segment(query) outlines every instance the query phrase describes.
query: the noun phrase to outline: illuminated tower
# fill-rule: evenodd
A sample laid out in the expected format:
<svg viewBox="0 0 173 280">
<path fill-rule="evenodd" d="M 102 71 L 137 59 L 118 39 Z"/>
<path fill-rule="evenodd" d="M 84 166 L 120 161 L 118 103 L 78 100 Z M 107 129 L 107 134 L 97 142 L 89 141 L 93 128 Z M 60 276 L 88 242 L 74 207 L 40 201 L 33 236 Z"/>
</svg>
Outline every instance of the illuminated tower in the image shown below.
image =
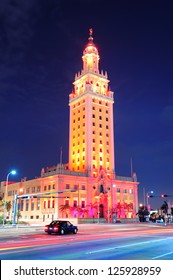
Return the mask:
<svg viewBox="0 0 173 280">
<path fill-rule="evenodd" d="M 75 75 L 74 90 L 69 96 L 70 115 L 69 138 L 69 168 L 71 171 L 90 172 L 91 176 L 97 176 L 100 170 L 104 170 L 108 174 L 114 174 L 114 144 L 113 121 L 113 92 L 109 90 L 107 73 L 99 70 L 99 54 L 97 48 L 93 42 L 92 29 L 90 29 L 88 42 L 83 52 L 82 60 L 83 60 L 83 70 Z"/>
</svg>

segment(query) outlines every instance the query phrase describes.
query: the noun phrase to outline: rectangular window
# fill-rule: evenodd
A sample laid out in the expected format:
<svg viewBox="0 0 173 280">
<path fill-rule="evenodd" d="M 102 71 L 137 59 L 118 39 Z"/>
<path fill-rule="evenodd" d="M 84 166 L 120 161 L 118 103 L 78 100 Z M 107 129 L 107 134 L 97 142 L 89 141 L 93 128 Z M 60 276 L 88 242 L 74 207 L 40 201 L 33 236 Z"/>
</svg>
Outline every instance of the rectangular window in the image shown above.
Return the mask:
<svg viewBox="0 0 173 280">
<path fill-rule="evenodd" d="M 40 210 L 40 198 L 38 198 L 37 201 L 37 210 Z"/>
<path fill-rule="evenodd" d="M 117 193 L 120 193 L 120 188 L 117 188 Z"/>
<path fill-rule="evenodd" d="M 35 187 L 32 187 L 32 192 L 35 192 Z"/>
<path fill-rule="evenodd" d="M 26 194 L 29 194 L 30 192 L 30 188 L 26 188 Z"/>
<path fill-rule="evenodd" d="M 35 201 L 31 200 L 31 211 L 34 211 L 34 202 Z"/>
<path fill-rule="evenodd" d="M 28 211 L 29 209 L 29 203 L 30 202 L 26 201 L 26 205 L 25 210 Z"/>
<path fill-rule="evenodd" d="M 85 184 L 84 186 L 83 184 L 81 189 L 84 190 L 85 190 Z"/>
<path fill-rule="evenodd" d="M 69 206 L 69 200 L 65 200 L 65 205 L 68 206 Z"/>
<path fill-rule="evenodd" d="M 74 200 L 73 203 L 73 207 L 77 207 L 77 200 Z"/>
<path fill-rule="evenodd" d="M 24 201 L 22 199 L 20 205 L 20 210 L 23 211 Z"/>
<path fill-rule="evenodd" d="M 44 209 L 46 209 L 46 202 L 45 200 L 43 205 Z"/>
<path fill-rule="evenodd" d="M 55 200 L 52 200 L 52 208 L 56 207 L 55 206 Z"/>
<path fill-rule="evenodd" d="M 81 208 L 85 208 L 85 201 L 82 201 L 81 204 Z"/>
<path fill-rule="evenodd" d="M 74 185 L 74 190 L 78 190 L 79 185 L 78 187 L 78 185 Z"/>
<path fill-rule="evenodd" d="M 70 189 L 70 184 L 66 184 L 66 189 Z"/>
</svg>

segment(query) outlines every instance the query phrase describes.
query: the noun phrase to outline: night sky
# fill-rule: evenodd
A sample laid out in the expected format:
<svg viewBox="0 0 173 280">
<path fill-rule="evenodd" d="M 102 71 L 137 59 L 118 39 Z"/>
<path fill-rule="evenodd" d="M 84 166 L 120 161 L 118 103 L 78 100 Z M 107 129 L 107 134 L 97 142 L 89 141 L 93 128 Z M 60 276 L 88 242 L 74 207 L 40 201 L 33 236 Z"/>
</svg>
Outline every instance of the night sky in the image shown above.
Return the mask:
<svg viewBox="0 0 173 280">
<path fill-rule="evenodd" d="M 24 176 L 30 179 L 40 175 L 42 167 L 56 165 L 60 160 L 60 146 L 63 150 L 63 163 L 68 162 L 68 143 L 69 115 L 68 96 L 72 89 L 75 73 L 82 69 L 82 52 L 88 41 L 89 28 L 93 27 L 93 36 L 100 55 L 100 69 L 107 71 L 111 89 L 114 93 L 115 102 L 114 107 L 115 148 L 116 174 L 120 176 L 130 176 L 130 158 L 132 158 L 133 168 L 140 183 L 139 188 L 139 202 L 143 202 L 143 187 L 146 192 L 153 190 L 155 195 L 168 194 L 173 195 L 173 52 L 173 4 L 169 1 L 113 1 L 85 0 L 58 0 L 0 0 L 0 181 L 4 180 L 13 167 L 17 170 L 18 175 L 14 178 L 10 175 L 10 180 L 20 181 Z M 152 207 L 160 206 L 161 200 L 154 198 L 150 201 Z"/>
</svg>

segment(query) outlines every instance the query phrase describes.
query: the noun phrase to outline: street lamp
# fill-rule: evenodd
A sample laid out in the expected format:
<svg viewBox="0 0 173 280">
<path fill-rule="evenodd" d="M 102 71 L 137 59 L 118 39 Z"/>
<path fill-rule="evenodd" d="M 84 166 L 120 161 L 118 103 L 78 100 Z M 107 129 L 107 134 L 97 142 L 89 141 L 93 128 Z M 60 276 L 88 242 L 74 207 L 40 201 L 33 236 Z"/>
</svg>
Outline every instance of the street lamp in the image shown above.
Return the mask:
<svg viewBox="0 0 173 280">
<path fill-rule="evenodd" d="M 149 204 L 148 203 L 148 199 L 150 196 L 149 195 L 154 193 L 154 191 L 149 191 L 149 193 L 148 191 L 146 195 L 147 209 L 148 209 Z"/>
<path fill-rule="evenodd" d="M 8 180 L 10 175 L 14 175 L 17 173 L 15 172 L 17 171 L 13 170 L 7 174 L 6 183 L 5 189 L 4 202 L 4 208 L 3 223 L 3 227 L 5 222 L 6 216 L 6 209 L 7 211 L 6 206 L 7 194 L 8 184 Z"/>
</svg>

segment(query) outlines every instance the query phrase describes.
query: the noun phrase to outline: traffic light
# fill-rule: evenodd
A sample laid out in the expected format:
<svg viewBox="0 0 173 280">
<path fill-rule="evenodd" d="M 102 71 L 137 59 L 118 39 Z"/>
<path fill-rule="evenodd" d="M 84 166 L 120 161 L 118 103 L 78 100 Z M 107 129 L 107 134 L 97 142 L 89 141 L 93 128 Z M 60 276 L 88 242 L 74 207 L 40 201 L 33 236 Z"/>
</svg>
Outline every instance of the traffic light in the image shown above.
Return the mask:
<svg viewBox="0 0 173 280">
<path fill-rule="evenodd" d="M 162 198 L 167 197 L 169 196 L 165 194 L 162 194 L 161 196 Z"/>
<path fill-rule="evenodd" d="M 149 198 L 155 197 L 152 195 L 147 195 L 148 199 Z"/>
</svg>

